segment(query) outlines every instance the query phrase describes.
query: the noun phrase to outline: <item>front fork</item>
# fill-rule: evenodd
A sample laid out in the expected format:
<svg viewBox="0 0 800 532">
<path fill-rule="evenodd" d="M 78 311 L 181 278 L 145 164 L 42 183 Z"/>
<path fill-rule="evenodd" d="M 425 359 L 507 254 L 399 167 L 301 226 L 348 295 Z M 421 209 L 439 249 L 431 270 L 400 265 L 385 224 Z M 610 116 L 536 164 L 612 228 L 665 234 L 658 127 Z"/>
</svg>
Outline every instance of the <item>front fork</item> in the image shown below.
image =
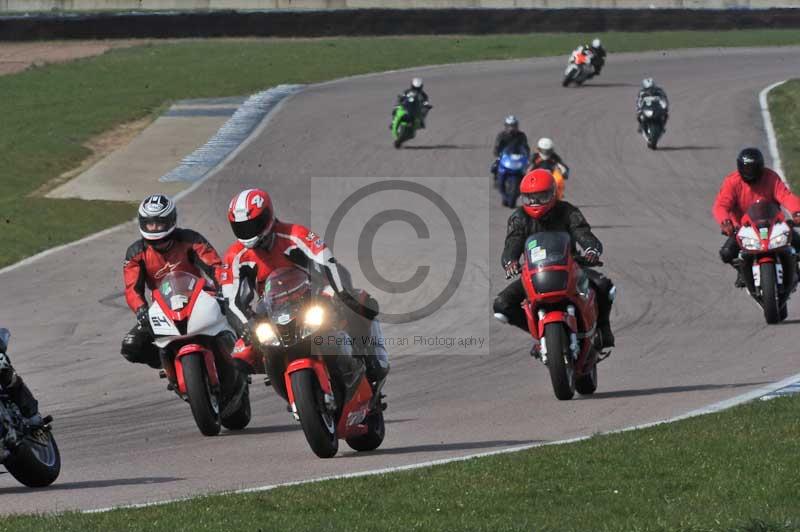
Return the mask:
<svg viewBox="0 0 800 532">
<path fill-rule="evenodd" d="M 537 311 L 538 323 L 537 321 L 539 340 L 535 339 L 534 354 L 538 351 L 539 357 L 545 365 L 548 361 L 548 351 L 544 331 L 545 325 L 555 322 L 563 322 L 565 327 L 569 332 L 569 352 L 572 358 L 573 362 L 577 362 L 580 352 L 580 345 L 578 341 L 577 328 L 576 311 L 574 305 L 567 305 L 566 312 L 562 311 L 553 311 L 547 312 L 541 309 Z"/>
</svg>

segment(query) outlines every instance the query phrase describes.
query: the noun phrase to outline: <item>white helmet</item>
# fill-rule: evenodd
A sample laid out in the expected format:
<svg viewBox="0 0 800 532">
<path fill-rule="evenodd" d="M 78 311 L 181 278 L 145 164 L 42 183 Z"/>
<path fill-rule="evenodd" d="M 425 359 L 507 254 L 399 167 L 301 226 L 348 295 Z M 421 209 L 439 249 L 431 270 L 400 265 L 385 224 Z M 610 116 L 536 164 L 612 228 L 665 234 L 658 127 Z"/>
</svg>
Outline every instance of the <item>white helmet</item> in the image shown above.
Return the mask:
<svg viewBox="0 0 800 532">
<path fill-rule="evenodd" d="M 600 39 L 596 38 L 591 42 L 592 48 L 599 48 L 601 47 L 601 43 Z"/>
<path fill-rule="evenodd" d="M 144 199 L 140 205 L 138 211 L 138 218 L 140 233 L 144 239 L 152 242 L 161 240 L 170 235 L 176 229 L 177 215 L 176 207 L 174 203 L 168 196 L 160 194 L 155 194 Z"/>
<path fill-rule="evenodd" d="M 642 80 L 642 88 L 645 89 L 649 89 L 653 87 L 655 83 L 653 78 L 648 77 Z"/>
<path fill-rule="evenodd" d="M 411 85 L 414 89 L 418 89 L 419 90 L 423 88 L 423 82 L 422 78 L 416 77 L 412 79 Z"/>
<path fill-rule="evenodd" d="M 517 127 L 518 125 L 518 120 L 515 115 L 509 115 L 505 118 L 504 122 L 505 126 L 510 127 Z"/>
<path fill-rule="evenodd" d="M 554 145 L 553 141 L 549 138 L 543 137 L 538 140 L 537 145 L 537 149 L 543 159 L 547 160 L 551 156 L 553 151 Z"/>
</svg>

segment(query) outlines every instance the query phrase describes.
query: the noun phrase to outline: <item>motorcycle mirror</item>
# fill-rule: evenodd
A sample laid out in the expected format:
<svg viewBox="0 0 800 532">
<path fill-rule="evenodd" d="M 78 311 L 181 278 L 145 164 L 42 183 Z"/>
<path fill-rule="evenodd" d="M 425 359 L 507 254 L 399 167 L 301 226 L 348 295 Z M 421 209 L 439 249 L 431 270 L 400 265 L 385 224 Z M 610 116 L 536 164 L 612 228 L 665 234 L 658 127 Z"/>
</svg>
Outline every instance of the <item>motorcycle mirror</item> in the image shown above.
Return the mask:
<svg viewBox="0 0 800 532">
<path fill-rule="evenodd" d="M 0 352 L 4 353 L 7 351 L 10 338 L 10 331 L 5 328 L 0 328 Z"/>
</svg>

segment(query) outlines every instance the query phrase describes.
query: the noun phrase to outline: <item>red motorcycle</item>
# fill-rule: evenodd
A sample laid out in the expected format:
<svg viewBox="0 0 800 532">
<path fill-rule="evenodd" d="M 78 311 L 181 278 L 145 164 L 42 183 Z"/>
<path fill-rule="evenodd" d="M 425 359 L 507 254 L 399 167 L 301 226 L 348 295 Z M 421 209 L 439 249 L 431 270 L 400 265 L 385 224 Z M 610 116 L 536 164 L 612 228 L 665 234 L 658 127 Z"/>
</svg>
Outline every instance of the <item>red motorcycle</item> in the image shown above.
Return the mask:
<svg viewBox="0 0 800 532">
<path fill-rule="evenodd" d="M 608 355 L 601 351 L 600 337 L 597 330 L 598 305 L 595 292 L 586 273 L 580 265 L 585 265 L 580 257 L 573 257 L 570 234 L 564 232 L 541 232 L 529 236 L 525 245 L 525 257 L 522 267 L 522 282 L 528 298 L 523 303 L 528 325 L 535 343 L 532 353 L 548 367 L 555 396 L 561 400 L 570 400 L 576 390 L 583 395 L 595 393 L 597 386 L 597 363 Z"/>
<path fill-rule="evenodd" d="M 312 451 L 321 458 L 332 458 L 338 451 L 338 440 L 343 439 L 355 451 L 370 451 L 379 447 L 385 436 L 383 409 L 380 398 L 381 381 L 374 390 L 366 377 L 364 361 L 356 355 L 367 346 L 347 333 L 346 312 L 320 289 L 320 283 L 312 283 L 308 273 L 297 268 L 278 268 L 266 280 L 264 296 L 257 305 L 251 327 L 257 340 L 256 347 L 263 358 L 265 369 L 275 391 L 288 402 L 293 415 L 300 423 Z"/>
<path fill-rule="evenodd" d="M 750 294 L 762 308 L 767 324 L 774 324 L 786 319 L 788 312 L 787 305 L 790 294 L 795 290 L 798 281 L 796 259 L 794 249 L 791 244 L 791 228 L 779 206 L 773 202 L 760 201 L 753 204 L 742 219 L 742 226 L 737 233 L 737 240 L 739 244 L 741 261 L 738 267 L 742 268 L 743 276 L 747 288 Z"/>
</svg>

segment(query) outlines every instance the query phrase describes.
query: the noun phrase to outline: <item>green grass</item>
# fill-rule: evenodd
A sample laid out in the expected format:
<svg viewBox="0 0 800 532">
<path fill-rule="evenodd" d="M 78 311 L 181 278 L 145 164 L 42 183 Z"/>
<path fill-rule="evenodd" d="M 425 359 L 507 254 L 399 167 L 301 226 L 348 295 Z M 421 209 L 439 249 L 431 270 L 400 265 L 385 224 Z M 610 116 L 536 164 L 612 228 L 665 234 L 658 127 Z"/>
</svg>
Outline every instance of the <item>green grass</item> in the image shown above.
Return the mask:
<svg viewBox="0 0 800 532">
<path fill-rule="evenodd" d="M 800 397 L 745 404 L 729 411 L 642 430 L 595 437 L 585 441 L 387 475 L 320 482 L 254 494 L 214 496 L 142 509 L 117 510 L 107 513 L 9 517 L 0 523 L 0 531 L 271 531 L 501 531 L 507 530 L 530 531 L 773 531 L 800 530 L 800 423 Z M 309 450 L 307 460 L 317 460 Z"/>
<path fill-rule="evenodd" d="M 131 204 L 97 201 L 53 200 L 30 196 L 32 191 L 66 171 L 78 166 L 89 154 L 83 144 L 90 138 L 123 123 L 146 117 L 175 99 L 242 95 L 281 83 L 310 83 L 356 74 L 427 64 L 568 54 L 574 45 L 590 37 L 578 34 L 542 34 L 505 36 L 390 38 L 347 38 L 312 40 L 222 40 L 190 41 L 117 49 L 98 57 L 33 69 L 14 75 L 0 77 L 0 222 L 5 222 L 0 237 L 0 267 L 57 244 L 61 244 L 132 217 L 135 210 Z M 800 31 L 763 31 L 616 33 L 601 35 L 611 53 L 666 48 L 800 44 Z"/>
<path fill-rule="evenodd" d="M 788 82 L 770 91 L 768 98 L 768 102 L 776 134 L 784 172 L 786 177 L 794 191 L 800 191 L 800 78 Z"/>
</svg>

